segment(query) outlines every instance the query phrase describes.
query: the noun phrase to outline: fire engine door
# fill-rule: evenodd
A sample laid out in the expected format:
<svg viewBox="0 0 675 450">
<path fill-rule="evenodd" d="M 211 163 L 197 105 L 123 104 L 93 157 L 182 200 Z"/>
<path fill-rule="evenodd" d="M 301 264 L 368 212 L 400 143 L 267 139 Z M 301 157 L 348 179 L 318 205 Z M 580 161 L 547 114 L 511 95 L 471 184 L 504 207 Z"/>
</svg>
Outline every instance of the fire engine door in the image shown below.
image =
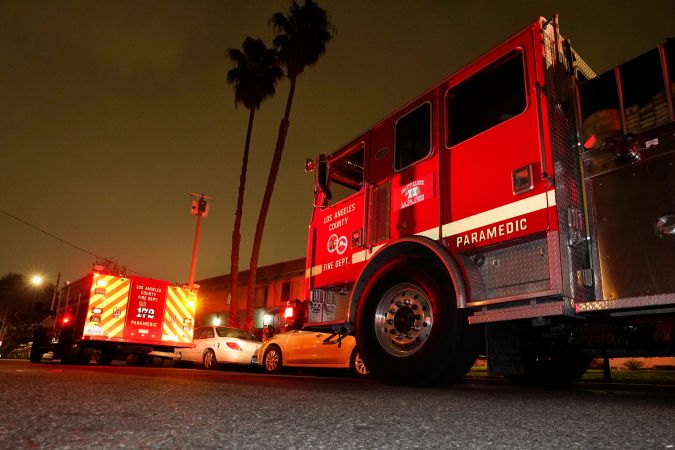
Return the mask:
<svg viewBox="0 0 675 450">
<path fill-rule="evenodd" d="M 364 244 L 364 216 L 365 200 L 364 177 L 364 160 L 365 142 L 360 142 L 355 147 L 334 159 L 328 161 L 327 193 L 323 197 L 323 205 L 317 205 L 313 220 L 312 271 L 314 287 L 324 287 L 355 279 L 365 259 Z"/>
<path fill-rule="evenodd" d="M 477 62 L 474 70 L 465 71 L 450 79 L 445 90 L 444 120 L 446 127 L 446 153 L 442 156 L 443 184 L 449 192 L 449 197 L 443 201 L 442 211 L 443 221 L 442 233 L 448 246 L 459 253 L 547 230 L 549 223 L 548 208 L 553 198 L 548 182 L 542 175 L 542 155 L 543 139 L 537 90 L 537 75 L 535 67 L 534 31 L 529 30 L 516 36 Z"/>
<path fill-rule="evenodd" d="M 413 235 L 422 235 L 435 239 L 439 238 L 438 154 L 437 150 L 437 140 L 433 138 L 438 126 L 436 119 L 437 115 L 435 95 L 434 92 L 421 99 L 395 119 L 394 130 L 393 175 L 391 179 L 391 225 L 390 230 L 392 239 Z"/>
</svg>

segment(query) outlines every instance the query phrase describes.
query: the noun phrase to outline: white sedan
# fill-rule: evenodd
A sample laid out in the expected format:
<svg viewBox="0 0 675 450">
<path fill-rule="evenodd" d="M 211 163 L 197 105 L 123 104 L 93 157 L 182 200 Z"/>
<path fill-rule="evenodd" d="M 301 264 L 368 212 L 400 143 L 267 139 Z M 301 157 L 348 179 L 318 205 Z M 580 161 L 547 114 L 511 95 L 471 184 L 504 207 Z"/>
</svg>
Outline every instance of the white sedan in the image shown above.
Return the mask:
<svg viewBox="0 0 675 450">
<path fill-rule="evenodd" d="M 206 369 L 217 369 L 221 363 L 226 363 L 250 365 L 257 356 L 261 343 L 254 335 L 241 329 L 218 326 L 203 326 L 195 329 L 193 336 L 194 348 L 186 348 L 176 349 L 174 359 L 178 362 L 189 362 L 201 364 Z"/>
<path fill-rule="evenodd" d="M 350 369 L 358 377 L 368 376 L 368 370 L 356 346 L 355 338 L 351 335 L 341 336 L 328 332 L 305 330 L 295 330 L 289 332 L 277 334 L 270 339 L 264 342 L 259 352 L 258 363 L 262 365 L 264 371 L 270 373 L 277 373 L 285 367 L 340 368 Z"/>
</svg>

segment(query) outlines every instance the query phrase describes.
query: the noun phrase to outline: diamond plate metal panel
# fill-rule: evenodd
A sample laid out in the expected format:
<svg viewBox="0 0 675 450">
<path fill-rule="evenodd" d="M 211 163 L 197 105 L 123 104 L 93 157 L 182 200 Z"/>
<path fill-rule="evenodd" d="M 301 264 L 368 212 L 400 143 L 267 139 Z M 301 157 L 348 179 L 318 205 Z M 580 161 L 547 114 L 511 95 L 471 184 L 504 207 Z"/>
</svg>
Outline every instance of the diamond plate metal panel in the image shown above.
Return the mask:
<svg viewBox="0 0 675 450">
<path fill-rule="evenodd" d="M 568 68 L 570 62 L 564 57 L 565 51 L 562 38 L 557 31 L 557 25 L 554 21 L 544 31 L 546 74 L 545 82 L 552 160 L 553 158 L 556 202 L 558 215 L 559 241 L 559 269 L 552 277 L 561 276 L 563 296 L 581 301 L 593 299 L 592 288 L 578 282 L 577 273 L 590 267 L 589 249 L 585 230 L 583 190 L 579 152 L 579 140 L 573 103 L 574 94 Z M 575 59 L 574 64 L 576 70 L 593 74 L 588 67 L 572 50 Z"/>
<path fill-rule="evenodd" d="M 484 258 L 484 263 L 475 269 L 480 276 L 485 290 L 486 298 L 497 298 L 548 290 L 550 284 L 548 264 L 548 254 L 546 240 L 543 238 L 487 252 L 483 254 Z M 471 301 L 483 300 L 480 296 L 480 291 L 475 292 L 472 288 Z"/>
</svg>

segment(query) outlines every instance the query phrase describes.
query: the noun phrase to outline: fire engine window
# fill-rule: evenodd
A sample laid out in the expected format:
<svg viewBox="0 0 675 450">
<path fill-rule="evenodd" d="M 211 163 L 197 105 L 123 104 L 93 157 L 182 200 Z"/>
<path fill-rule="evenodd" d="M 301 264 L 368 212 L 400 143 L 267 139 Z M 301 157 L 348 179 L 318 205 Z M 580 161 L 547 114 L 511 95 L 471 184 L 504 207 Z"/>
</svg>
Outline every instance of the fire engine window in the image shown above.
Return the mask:
<svg viewBox="0 0 675 450">
<path fill-rule="evenodd" d="M 431 132 L 431 104 L 425 103 L 397 121 L 395 128 L 395 149 L 394 153 L 395 165 L 395 170 L 400 170 L 422 159 L 429 154 L 430 150 Z"/>
<path fill-rule="evenodd" d="M 526 98 L 523 56 L 521 51 L 513 51 L 500 60 L 464 81 L 449 90 L 447 95 L 448 127 L 448 146 L 452 146 L 464 141 L 517 115 L 524 111 L 526 106 Z"/>
<path fill-rule="evenodd" d="M 364 149 L 362 148 L 357 151 L 350 154 L 340 159 L 330 163 L 330 173 L 329 182 L 330 198 L 327 204 L 334 204 L 344 199 L 361 190 L 363 182 L 364 167 Z"/>
</svg>

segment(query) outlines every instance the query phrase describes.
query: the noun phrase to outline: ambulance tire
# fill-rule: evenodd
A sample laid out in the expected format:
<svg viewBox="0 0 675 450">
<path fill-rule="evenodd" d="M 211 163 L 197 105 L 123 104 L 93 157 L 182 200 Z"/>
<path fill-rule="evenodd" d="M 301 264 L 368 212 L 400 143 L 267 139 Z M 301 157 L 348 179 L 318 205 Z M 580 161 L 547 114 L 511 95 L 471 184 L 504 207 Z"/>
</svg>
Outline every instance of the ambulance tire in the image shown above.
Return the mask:
<svg viewBox="0 0 675 450">
<path fill-rule="evenodd" d="M 35 363 L 40 362 L 42 358 L 44 353 L 41 349 L 46 339 L 46 333 L 45 329 L 41 325 L 34 331 L 33 342 L 30 352 L 29 357 L 30 362 Z"/>
<path fill-rule="evenodd" d="M 43 356 L 43 352 L 39 349 L 39 346 L 34 343 L 31 348 L 30 352 L 29 357 L 31 363 L 39 363 L 41 360 Z"/>
<path fill-rule="evenodd" d="M 424 257 L 398 257 L 382 265 L 370 280 L 371 286 L 366 288 L 366 296 L 360 304 L 357 313 L 357 334 L 359 347 L 371 373 L 382 381 L 389 384 L 407 384 L 427 386 L 446 385 L 457 381 L 470 369 L 479 354 L 481 338 L 479 328 L 469 327 L 465 314 L 457 310 L 455 296 L 449 294 L 455 292 L 452 280 L 439 263 Z"/>
<path fill-rule="evenodd" d="M 203 365 L 204 369 L 209 370 L 219 370 L 219 364 L 216 357 L 215 353 L 212 349 L 208 349 L 205 353 L 203 357 Z"/>
<path fill-rule="evenodd" d="M 69 345 L 62 350 L 61 359 L 62 364 L 75 364 L 79 362 L 81 355 L 81 348 L 76 345 Z"/>
<path fill-rule="evenodd" d="M 92 348 L 84 347 L 81 351 L 79 359 L 78 364 L 87 365 L 89 364 L 93 355 L 93 350 Z"/>
<path fill-rule="evenodd" d="M 106 366 L 111 364 L 113 360 L 113 357 L 111 353 L 107 351 L 103 351 L 96 354 L 96 360 L 100 365 L 104 365 Z"/>
</svg>

